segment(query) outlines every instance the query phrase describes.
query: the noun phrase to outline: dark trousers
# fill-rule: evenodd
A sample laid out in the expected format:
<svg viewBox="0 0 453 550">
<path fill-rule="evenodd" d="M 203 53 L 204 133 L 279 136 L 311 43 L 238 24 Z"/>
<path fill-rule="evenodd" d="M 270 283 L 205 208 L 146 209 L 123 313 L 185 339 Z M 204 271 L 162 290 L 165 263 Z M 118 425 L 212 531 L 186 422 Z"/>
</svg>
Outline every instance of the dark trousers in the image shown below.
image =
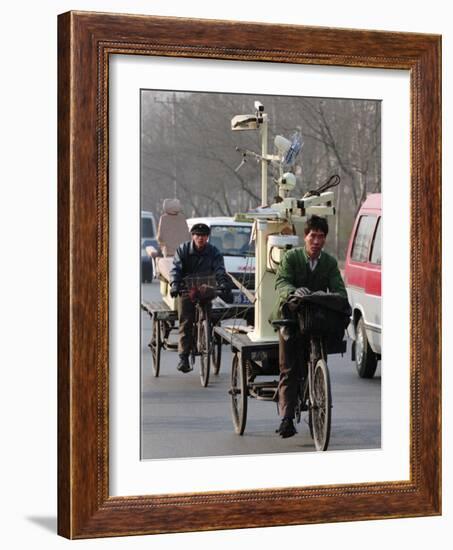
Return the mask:
<svg viewBox="0 0 453 550">
<path fill-rule="evenodd" d="M 178 353 L 183 354 L 189 354 L 191 347 L 193 329 L 195 317 L 195 304 L 191 301 L 189 297 L 184 295 L 179 297 L 177 301 L 178 311 L 178 334 L 179 338 L 178 343 Z"/>
<path fill-rule="evenodd" d="M 178 354 L 189 354 L 191 350 L 191 344 L 192 342 L 195 318 L 195 311 L 196 307 L 189 297 L 185 295 L 179 296 L 177 305 L 178 309 L 178 334 L 179 338 L 178 343 Z M 211 303 L 207 303 L 207 314 L 209 315 L 211 308 Z"/>
<path fill-rule="evenodd" d="M 297 401 L 297 394 L 298 386 L 306 375 L 307 347 L 306 340 L 298 333 L 292 333 L 286 341 L 280 333 L 279 338 L 279 364 L 280 376 L 278 388 L 278 396 L 279 412 L 281 417 L 294 418 Z"/>
</svg>

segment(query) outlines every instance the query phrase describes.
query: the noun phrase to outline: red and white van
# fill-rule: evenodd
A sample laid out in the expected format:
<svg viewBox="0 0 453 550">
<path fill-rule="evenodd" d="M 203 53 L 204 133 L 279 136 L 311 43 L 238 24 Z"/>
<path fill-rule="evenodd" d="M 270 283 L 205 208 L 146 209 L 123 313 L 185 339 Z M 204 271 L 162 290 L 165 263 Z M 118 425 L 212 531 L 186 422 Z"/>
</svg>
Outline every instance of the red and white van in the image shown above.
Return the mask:
<svg viewBox="0 0 453 550">
<path fill-rule="evenodd" d="M 359 376 L 363 378 L 372 378 L 377 368 L 377 361 L 381 359 L 381 237 L 382 231 L 381 194 L 369 194 L 362 206 L 355 221 L 347 251 L 344 278 L 352 311 L 351 323 L 348 328 L 348 332 L 353 341 L 352 352 L 352 359 L 356 361 L 356 365 Z"/>
</svg>

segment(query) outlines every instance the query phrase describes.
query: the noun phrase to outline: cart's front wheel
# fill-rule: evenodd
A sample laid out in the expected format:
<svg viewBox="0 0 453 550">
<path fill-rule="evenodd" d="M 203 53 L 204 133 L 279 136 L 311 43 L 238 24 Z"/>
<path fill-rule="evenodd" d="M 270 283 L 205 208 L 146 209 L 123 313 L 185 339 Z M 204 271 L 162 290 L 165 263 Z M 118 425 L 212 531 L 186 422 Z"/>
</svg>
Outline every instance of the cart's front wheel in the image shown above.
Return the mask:
<svg viewBox="0 0 453 550">
<path fill-rule="evenodd" d="M 152 359 L 152 365 L 154 376 L 157 377 L 159 376 L 160 368 L 160 358 L 162 342 L 161 341 L 161 330 L 160 321 L 153 317 L 152 326 L 152 335 L 150 344 Z"/>
<path fill-rule="evenodd" d="M 319 451 L 325 451 L 329 444 L 331 424 L 331 412 L 332 406 L 330 380 L 327 364 L 323 359 L 319 359 L 316 364 L 314 369 L 312 393 L 313 401 L 310 406 L 309 417 L 309 423 L 312 432 L 316 450 Z"/>
<path fill-rule="evenodd" d="M 231 386 L 230 390 L 231 398 L 233 423 L 237 434 L 243 435 L 245 429 L 247 414 L 247 398 L 248 396 L 246 374 L 246 369 L 242 362 L 242 357 L 240 353 L 235 353 L 233 359 L 231 373 Z"/>
<path fill-rule="evenodd" d="M 211 355 L 211 334 L 209 321 L 207 319 L 203 319 L 199 328 L 199 342 L 200 364 L 200 375 L 201 383 L 203 387 L 207 387 L 209 382 L 210 367 Z"/>
</svg>

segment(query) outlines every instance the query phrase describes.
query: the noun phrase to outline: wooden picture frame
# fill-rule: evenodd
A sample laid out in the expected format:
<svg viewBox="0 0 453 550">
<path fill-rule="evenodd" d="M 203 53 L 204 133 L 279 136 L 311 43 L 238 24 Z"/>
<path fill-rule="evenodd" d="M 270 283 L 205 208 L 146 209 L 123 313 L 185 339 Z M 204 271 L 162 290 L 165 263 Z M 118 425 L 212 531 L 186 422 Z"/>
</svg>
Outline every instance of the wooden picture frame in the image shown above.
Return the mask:
<svg viewBox="0 0 453 550">
<path fill-rule="evenodd" d="M 58 197 L 58 294 L 58 533 L 69 538 L 79 538 L 191 531 L 436 515 L 441 513 L 441 121 L 441 38 L 432 35 L 157 17 L 71 12 L 59 15 Z M 109 388 L 108 167 L 108 120 L 109 58 L 110 54 L 239 60 L 408 70 L 410 74 L 411 117 L 410 256 L 410 480 L 321 486 L 124 497 L 109 496 Z"/>
</svg>

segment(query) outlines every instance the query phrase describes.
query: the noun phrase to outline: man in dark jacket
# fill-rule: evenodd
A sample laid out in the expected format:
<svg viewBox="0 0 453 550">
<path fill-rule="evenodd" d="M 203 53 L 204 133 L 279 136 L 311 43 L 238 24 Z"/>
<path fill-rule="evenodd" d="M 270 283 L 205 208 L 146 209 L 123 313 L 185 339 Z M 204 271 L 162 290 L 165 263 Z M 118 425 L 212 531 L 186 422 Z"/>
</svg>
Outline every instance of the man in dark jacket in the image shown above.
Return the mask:
<svg viewBox="0 0 453 550">
<path fill-rule="evenodd" d="M 327 291 L 337 293 L 347 299 L 347 293 L 338 267 L 337 260 L 323 250 L 328 232 L 328 224 L 326 219 L 314 215 L 307 220 L 304 229 L 304 247 L 290 250 L 286 253 L 277 271 L 275 287 L 278 299 L 273 317 L 278 319 L 283 317 L 281 310 L 284 303 L 292 296 L 303 296 L 310 292 Z M 304 342 L 297 330 L 292 330 L 285 339 L 280 333 L 279 352 L 279 359 L 280 379 L 278 389 L 279 412 L 282 418 L 280 426 L 277 432 L 284 438 L 293 436 L 296 432 L 293 422 L 297 397 L 297 386 L 301 371 L 304 367 L 306 359 L 306 352 Z"/>
<path fill-rule="evenodd" d="M 206 224 L 198 223 L 192 227 L 191 232 L 192 239 L 178 246 L 174 255 L 173 266 L 170 272 L 170 280 L 171 284 L 170 295 L 178 298 L 178 311 L 179 333 L 178 351 L 180 360 L 177 369 L 185 373 L 191 370 L 188 359 L 190 350 L 195 313 L 195 308 L 194 304 L 189 296 L 180 294 L 184 287 L 184 277 L 200 275 L 206 276 L 214 275 L 218 287 L 224 290 L 225 296 L 231 287 L 229 278 L 226 272 L 223 258 L 218 249 L 208 242 L 210 229 Z"/>
</svg>

